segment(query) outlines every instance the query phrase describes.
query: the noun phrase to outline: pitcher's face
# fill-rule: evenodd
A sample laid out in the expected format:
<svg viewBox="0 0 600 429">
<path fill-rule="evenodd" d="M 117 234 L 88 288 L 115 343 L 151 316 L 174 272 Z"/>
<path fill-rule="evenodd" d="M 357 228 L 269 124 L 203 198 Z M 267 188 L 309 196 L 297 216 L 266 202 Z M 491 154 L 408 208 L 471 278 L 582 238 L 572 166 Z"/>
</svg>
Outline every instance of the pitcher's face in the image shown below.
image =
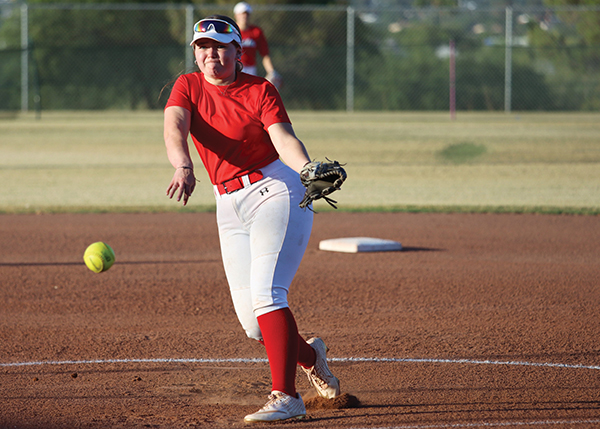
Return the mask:
<svg viewBox="0 0 600 429">
<path fill-rule="evenodd" d="M 235 80 L 236 66 L 236 60 L 238 56 L 238 47 L 233 43 L 226 44 L 210 39 L 199 39 L 194 46 L 194 52 L 197 64 L 200 70 L 210 82 L 211 80 L 232 82 Z"/>
</svg>

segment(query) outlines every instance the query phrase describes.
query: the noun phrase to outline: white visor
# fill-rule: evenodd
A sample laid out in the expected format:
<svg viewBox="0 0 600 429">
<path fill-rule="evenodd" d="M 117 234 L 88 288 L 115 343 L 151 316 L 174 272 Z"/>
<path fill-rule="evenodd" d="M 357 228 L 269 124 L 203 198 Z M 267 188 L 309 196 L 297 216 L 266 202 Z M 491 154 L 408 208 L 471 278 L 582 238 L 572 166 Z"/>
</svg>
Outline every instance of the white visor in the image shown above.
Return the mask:
<svg viewBox="0 0 600 429">
<path fill-rule="evenodd" d="M 205 38 L 214 40 L 226 44 L 236 41 L 238 45 L 242 45 L 241 36 L 235 27 L 231 24 L 225 21 L 218 19 L 204 19 L 197 22 L 194 26 L 194 34 L 190 46 L 192 46 L 197 40 Z"/>
</svg>

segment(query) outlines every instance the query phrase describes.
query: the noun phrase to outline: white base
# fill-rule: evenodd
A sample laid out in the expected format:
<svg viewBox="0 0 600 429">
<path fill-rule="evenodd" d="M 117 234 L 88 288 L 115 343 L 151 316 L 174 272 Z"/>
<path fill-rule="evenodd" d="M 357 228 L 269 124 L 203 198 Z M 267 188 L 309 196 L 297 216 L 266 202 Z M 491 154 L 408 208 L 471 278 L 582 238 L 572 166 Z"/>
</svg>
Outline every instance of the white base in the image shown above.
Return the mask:
<svg viewBox="0 0 600 429">
<path fill-rule="evenodd" d="M 402 249 L 402 244 L 396 241 L 376 238 L 364 237 L 351 237 L 347 238 L 343 238 L 323 240 L 319 243 L 319 250 L 342 252 L 347 253 L 385 251 L 397 251 Z"/>
</svg>

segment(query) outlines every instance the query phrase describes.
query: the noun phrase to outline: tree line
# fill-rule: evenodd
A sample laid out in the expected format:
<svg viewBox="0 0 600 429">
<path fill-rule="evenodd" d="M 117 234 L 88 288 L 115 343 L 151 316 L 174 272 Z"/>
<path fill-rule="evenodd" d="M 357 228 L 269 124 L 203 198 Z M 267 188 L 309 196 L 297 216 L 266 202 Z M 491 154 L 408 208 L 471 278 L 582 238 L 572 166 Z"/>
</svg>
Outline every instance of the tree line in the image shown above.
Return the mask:
<svg viewBox="0 0 600 429">
<path fill-rule="evenodd" d="M 230 13 L 233 4 L 222 0 L 213 3 L 171 2 L 174 7 L 165 9 L 163 1 L 140 1 L 149 8 L 135 10 L 115 1 L 115 9 L 106 8 L 106 1 L 85 0 L 68 2 L 82 7 L 62 8 L 43 0 L 30 0 L 29 5 L 29 78 L 31 97 L 39 96 L 43 109 L 161 109 L 166 101 L 169 85 L 178 74 L 192 71 L 185 62 L 186 41 L 191 35 L 186 27 L 185 10 L 177 5 L 191 4 L 195 6 L 195 20 L 212 13 Z M 370 18 L 364 13 L 357 13 L 354 20 L 354 109 L 359 110 L 447 110 L 449 57 L 442 51 L 451 39 L 456 45 L 456 101 L 458 110 L 500 110 L 504 109 L 505 47 L 500 36 L 491 44 L 488 32 L 473 32 L 474 22 L 465 21 L 461 11 L 448 1 L 429 7 L 432 3 L 416 0 L 420 9 L 413 9 L 422 16 L 414 20 L 403 11 L 381 12 Z M 562 8 L 552 13 L 549 18 L 541 11 L 525 24 L 528 46 L 515 46 L 513 50 L 512 78 L 513 110 L 600 110 L 600 10 L 581 11 Z M 267 33 L 276 67 L 285 79 L 281 92 L 289 109 L 340 110 L 346 109 L 347 66 L 346 9 L 336 1 L 297 1 L 258 2 L 254 19 Z M 14 8 L 0 17 L 0 110 L 14 110 L 20 107 L 21 63 L 20 8 Z M 549 6 L 580 5 L 594 0 L 545 0 Z M 491 12 L 482 19 L 481 26 L 503 21 Z"/>
</svg>

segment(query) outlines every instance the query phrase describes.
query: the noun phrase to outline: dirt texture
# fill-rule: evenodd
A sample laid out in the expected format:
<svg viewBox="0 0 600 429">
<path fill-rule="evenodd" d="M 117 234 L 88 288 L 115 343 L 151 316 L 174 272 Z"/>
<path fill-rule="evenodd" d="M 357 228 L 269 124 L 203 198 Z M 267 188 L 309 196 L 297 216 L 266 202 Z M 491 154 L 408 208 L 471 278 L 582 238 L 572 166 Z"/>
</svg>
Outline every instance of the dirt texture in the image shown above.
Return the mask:
<svg viewBox="0 0 600 429">
<path fill-rule="evenodd" d="M 341 381 L 343 396 L 331 402 L 316 398 L 302 370 L 297 371 L 297 386 L 307 405 L 308 415 L 304 421 L 274 424 L 278 428 L 314 428 L 589 427 L 600 427 L 600 217 L 555 215 L 362 213 L 330 212 L 317 214 L 309 246 L 290 293 L 290 303 L 302 336 L 321 336 L 329 347 L 330 368 Z M 168 213 L 156 214 L 0 215 L 0 428 L 205 428 L 246 427 L 243 417 L 263 406 L 270 391 L 270 375 L 263 346 L 246 338 L 234 314 L 221 261 L 214 213 Z M 403 251 L 348 254 L 318 250 L 320 240 L 345 237 L 373 237 L 401 241 Z M 86 268 L 81 257 L 86 247 L 94 241 L 106 241 L 116 251 L 116 264 L 108 271 L 97 275 Z"/>
</svg>

